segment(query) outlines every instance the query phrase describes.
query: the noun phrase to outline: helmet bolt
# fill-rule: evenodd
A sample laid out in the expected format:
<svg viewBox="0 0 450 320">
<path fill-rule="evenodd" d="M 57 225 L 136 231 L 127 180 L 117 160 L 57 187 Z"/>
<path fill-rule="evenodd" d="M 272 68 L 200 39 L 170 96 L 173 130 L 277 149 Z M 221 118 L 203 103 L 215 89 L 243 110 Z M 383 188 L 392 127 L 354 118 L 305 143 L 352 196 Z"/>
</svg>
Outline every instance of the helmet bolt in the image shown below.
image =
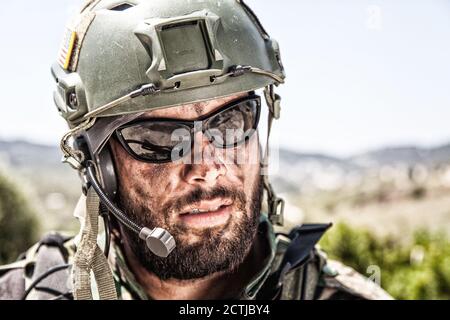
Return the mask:
<svg viewBox="0 0 450 320">
<path fill-rule="evenodd" d="M 69 106 L 74 109 L 78 106 L 78 102 L 76 93 L 73 92 L 69 94 L 68 98 Z"/>
</svg>

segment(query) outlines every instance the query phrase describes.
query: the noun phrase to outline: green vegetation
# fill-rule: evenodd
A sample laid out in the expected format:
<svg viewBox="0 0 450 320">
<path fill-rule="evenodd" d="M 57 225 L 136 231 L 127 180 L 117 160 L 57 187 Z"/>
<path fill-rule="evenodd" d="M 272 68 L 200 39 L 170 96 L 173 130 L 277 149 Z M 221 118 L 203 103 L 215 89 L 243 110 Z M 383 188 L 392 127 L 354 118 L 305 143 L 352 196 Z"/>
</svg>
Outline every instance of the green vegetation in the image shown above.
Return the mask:
<svg viewBox="0 0 450 320">
<path fill-rule="evenodd" d="M 369 231 L 344 224 L 337 224 L 327 233 L 321 242 L 321 246 L 330 256 L 354 268 L 362 274 L 368 275 L 367 268 L 373 265 L 379 266 L 381 271 L 381 286 L 397 299 L 450 299 L 450 240 L 449 235 L 436 233 L 429 231 L 419 231 L 411 236 L 400 228 L 398 236 L 380 237 Z M 22 193 L 22 188 L 0 174 L 0 265 L 14 261 L 20 253 L 24 251 L 36 241 L 41 230 L 35 212 L 39 206 L 30 203 L 35 203 Z M 384 193 L 374 194 L 361 192 L 356 197 L 351 197 L 343 193 L 326 198 L 322 193 L 319 203 L 323 204 L 335 214 L 340 210 L 348 210 L 349 206 L 339 210 L 339 204 L 350 202 L 360 207 L 373 202 L 372 199 L 384 199 Z M 55 209 L 52 216 L 50 208 L 45 215 L 47 222 L 43 222 L 42 229 L 65 227 L 69 225 L 68 221 L 72 221 L 72 216 L 66 213 L 60 214 L 60 209 Z M 43 199 L 50 192 L 62 192 L 66 194 L 64 187 L 68 184 L 73 187 L 74 183 L 62 183 L 56 187 L 51 185 L 53 180 L 49 180 L 47 175 L 40 176 L 34 174 L 36 185 Z M 430 197 L 431 191 L 419 187 L 410 191 L 408 195 L 416 203 Z M 448 202 L 435 198 L 439 201 L 435 206 L 419 212 L 435 212 L 440 208 L 448 208 Z M 67 196 L 68 202 L 67 208 L 72 208 L 75 196 L 70 196 L 78 192 L 78 188 Z M 436 220 L 434 215 L 433 223 L 440 223 L 444 228 L 446 219 Z M 372 211 L 376 214 L 387 208 L 377 208 Z M 423 226 L 423 220 L 418 220 Z M 442 212 L 448 216 L 447 211 Z M 410 218 L 415 218 L 413 213 Z M 371 219 L 377 218 L 371 215 Z"/>
<path fill-rule="evenodd" d="M 321 242 L 322 249 L 326 251 L 331 258 L 339 260 L 355 269 L 362 274 L 366 274 L 367 268 L 372 265 L 378 265 L 381 270 L 381 286 L 397 299 L 450 299 L 450 240 L 443 234 L 433 234 L 428 231 L 417 231 L 410 240 L 406 243 L 392 237 L 379 238 L 366 230 L 355 229 L 345 224 L 337 224 L 324 237 Z"/>
<path fill-rule="evenodd" d="M 36 241 L 39 230 L 39 225 L 35 213 L 29 206 L 25 197 L 12 182 L 0 174 L 0 265 L 14 261 L 20 253 L 24 251 Z"/>
</svg>

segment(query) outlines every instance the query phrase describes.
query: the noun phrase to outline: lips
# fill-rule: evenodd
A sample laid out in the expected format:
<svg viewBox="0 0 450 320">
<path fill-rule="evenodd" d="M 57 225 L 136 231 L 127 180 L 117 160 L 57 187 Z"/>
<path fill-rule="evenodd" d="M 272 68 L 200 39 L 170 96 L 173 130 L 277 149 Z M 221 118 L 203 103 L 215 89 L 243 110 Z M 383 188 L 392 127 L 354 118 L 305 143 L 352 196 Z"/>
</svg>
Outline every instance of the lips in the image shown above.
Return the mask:
<svg viewBox="0 0 450 320">
<path fill-rule="evenodd" d="M 184 223 L 190 227 L 195 228 L 204 228 L 217 226 L 226 223 L 229 219 L 231 215 L 232 210 L 232 201 L 227 199 L 228 200 L 220 199 L 213 199 L 215 200 L 204 201 L 191 205 L 187 208 L 183 210 L 179 215 L 179 219 Z"/>
<path fill-rule="evenodd" d="M 218 210 L 222 207 L 225 207 L 230 205 L 234 202 L 230 199 L 225 199 L 215 198 L 217 199 L 207 200 L 203 200 L 197 203 L 188 206 L 182 210 L 181 211 L 180 215 L 193 214 L 200 214 L 210 212 L 214 212 Z"/>
</svg>

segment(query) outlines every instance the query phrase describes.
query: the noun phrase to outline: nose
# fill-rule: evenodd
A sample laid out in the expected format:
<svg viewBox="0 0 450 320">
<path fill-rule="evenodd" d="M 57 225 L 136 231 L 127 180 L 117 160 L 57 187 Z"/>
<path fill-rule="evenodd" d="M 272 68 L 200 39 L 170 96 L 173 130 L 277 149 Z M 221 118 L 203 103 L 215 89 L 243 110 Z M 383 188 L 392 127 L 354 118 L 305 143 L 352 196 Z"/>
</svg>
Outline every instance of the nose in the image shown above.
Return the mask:
<svg viewBox="0 0 450 320">
<path fill-rule="evenodd" d="M 195 185 L 201 185 L 205 187 L 211 187 L 215 185 L 218 179 L 226 174 L 226 167 L 219 157 L 215 153 L 215 148 L 204 135 L 202 132 L 196 133 L 194 145 L 191 156 L 192 156 L 190 164 L 185 164 L 183 171 L 183 178 L 188 184 Z"/>
</svg>

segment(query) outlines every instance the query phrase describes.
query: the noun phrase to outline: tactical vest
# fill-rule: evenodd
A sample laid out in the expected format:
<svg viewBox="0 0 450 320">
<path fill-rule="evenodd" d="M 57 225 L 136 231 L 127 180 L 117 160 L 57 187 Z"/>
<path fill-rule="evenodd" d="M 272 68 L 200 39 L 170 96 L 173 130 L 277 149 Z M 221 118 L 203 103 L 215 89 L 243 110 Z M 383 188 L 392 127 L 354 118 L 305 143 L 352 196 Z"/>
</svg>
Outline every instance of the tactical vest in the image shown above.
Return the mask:
<svg viewBox="0 0 450 320">
<path fill-rule="evenodd" d="M 316 243 L 329 226 L 321 224 L 306 224 L 293 229 L 289 234 L 276 234 L 277 240 L 277 247 L 275 259 L 271 269 L 261 287 L 245 299 L 256 300 L 262 299 L 275 300 L 350 299 L 392 299 L 385 291 L 353 270 L 335 261 L 327 260 L 326 255 L 316 247 Z M 71 291 L 70 266 L 75 247 L 70 244 L 72 238 L 56 233 L 52 233 L 47 235 L 38 243 L 31 248 L 14 263 L 0 267 L 0 299 L 72 299 Z"/>
</svg>

